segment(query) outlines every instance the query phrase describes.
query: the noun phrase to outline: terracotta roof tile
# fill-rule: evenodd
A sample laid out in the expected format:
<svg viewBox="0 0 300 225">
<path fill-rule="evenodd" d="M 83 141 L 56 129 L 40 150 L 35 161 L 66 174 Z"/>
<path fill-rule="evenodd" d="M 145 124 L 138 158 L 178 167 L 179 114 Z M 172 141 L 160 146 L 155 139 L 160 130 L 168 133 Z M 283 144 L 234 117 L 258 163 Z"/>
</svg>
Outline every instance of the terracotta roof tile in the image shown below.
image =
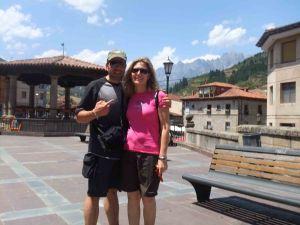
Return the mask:
<svg viewBox="0 0 300 225">
<path fill-rule="evenodd" d="M 239 97 L 246 98 L 257 99 L 266 100 L 267 98 L 268 97 L 264 94 L 260 92 L 256 91 L 246 91 L 236 88 L 232 88 L 221 94 L 215 97 L 216 98 L 232 98 Z"/>
<path fill-rule="evenodd" d="M 200 87 L 204 87 L 215 86 L 222 87 L 235 88 L 239 88 L 238 86 L 227 83 L 217 82 L 211 82 L 213 83 L 209 83 L 198 86 Z"/>
<path fill-rule="evenodd" d="M 177 95 L 171 94 L 169 93 L 168 95 L 171 100 L 180 101 L 181 99 L 181 97 Z"/>
<path fill-rule="evenodd" d="M 15 66 L 13 65 L 52 65 L 65 66 L 69 66 L 78 68 L 91 69 L 101 70 L 105 70 L 105 68 L 96 64 L 91 63 L 87 62 L 77 59 L 67 56 L 56 56 L 52 57 L 40 58 L 33 59 L 19 60 L 4 62 L 3 64 Z"/>
</svg>

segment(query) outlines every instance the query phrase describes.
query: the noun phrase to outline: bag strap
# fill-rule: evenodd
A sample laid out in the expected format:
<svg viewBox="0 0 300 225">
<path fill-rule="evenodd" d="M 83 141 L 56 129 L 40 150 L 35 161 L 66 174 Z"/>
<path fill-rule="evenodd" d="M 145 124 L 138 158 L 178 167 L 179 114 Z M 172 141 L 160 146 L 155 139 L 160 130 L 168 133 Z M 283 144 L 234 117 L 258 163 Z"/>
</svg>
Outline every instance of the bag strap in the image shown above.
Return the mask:
<svg viewBox="0 0 300 225">
<path fill-rule="evenodd" d="M 155 104 L 158 116 L 159 131 L 160 136 L 161 134 L 161 126 L 158 112 L 159 104 L 159 100 L 158 96 L 159 94 L 159 90 L 156 90 L 154 97 L 155 100 Z"/>
</svg>

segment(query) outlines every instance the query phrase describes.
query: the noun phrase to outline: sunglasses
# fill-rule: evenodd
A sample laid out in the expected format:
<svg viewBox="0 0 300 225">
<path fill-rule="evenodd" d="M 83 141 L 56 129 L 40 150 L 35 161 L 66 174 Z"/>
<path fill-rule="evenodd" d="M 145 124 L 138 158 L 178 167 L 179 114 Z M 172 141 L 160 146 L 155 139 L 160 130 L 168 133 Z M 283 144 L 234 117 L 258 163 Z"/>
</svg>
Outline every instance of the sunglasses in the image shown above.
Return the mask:
<svg viewBox="0 0 300 225">
<path fill-rule="evenodd" d="M 140 72 L 142 74 L 147 74 L 150 72 L 146 69 L 142 68 L 133 68 L 132 71 L 133 73 L 137 73 Z"/>
<path fill-rule="evenodd" d="M 113 60 L 109 62 L 110 66 L 125 66 L 126 64 L 126 62 L 124 61 L 117 60 Z"/>
</svg>

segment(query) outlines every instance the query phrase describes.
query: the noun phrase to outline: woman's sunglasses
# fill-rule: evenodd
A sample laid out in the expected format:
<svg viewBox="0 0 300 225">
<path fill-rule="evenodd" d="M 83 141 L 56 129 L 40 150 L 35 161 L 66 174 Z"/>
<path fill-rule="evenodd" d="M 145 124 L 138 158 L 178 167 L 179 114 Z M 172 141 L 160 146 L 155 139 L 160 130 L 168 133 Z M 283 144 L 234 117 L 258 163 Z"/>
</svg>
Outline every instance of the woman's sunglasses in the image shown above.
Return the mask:
<svg viewBox="0 0 300 225">
<path fill-rule="evenodd" d="M 142 74 L 147 74 L 150 72 L 146 69 L 142 68 L 133 68 L 132 71 L 133 73 L 137 73 L 140 72 Z"/>
</svg>

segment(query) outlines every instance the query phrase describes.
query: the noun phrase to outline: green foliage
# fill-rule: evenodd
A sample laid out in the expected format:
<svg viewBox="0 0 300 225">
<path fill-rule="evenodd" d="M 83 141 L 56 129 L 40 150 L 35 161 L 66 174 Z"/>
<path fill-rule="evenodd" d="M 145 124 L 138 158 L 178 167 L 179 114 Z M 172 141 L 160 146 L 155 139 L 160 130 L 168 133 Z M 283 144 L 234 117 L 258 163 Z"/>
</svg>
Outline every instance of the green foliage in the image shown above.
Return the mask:
<svg viewBox="0 0 300 225">
<path fill-rule="evenodd" d="M 267 57 L 265 53 L 259 53 L 251 57 L 250 57 L 226 70 L 219 70 L 211 71 L 208 73 L 197 76 L 190 79 L 183 78 L 179 83 L 175 83 L 170 92 L 180 95 L 184 96 L 189 95 L 200 85 L 205 83 L 218 82 L 225 82 L 233 84 L 251 89 L 261 87 L 267 83 Z"/>
</svg>

